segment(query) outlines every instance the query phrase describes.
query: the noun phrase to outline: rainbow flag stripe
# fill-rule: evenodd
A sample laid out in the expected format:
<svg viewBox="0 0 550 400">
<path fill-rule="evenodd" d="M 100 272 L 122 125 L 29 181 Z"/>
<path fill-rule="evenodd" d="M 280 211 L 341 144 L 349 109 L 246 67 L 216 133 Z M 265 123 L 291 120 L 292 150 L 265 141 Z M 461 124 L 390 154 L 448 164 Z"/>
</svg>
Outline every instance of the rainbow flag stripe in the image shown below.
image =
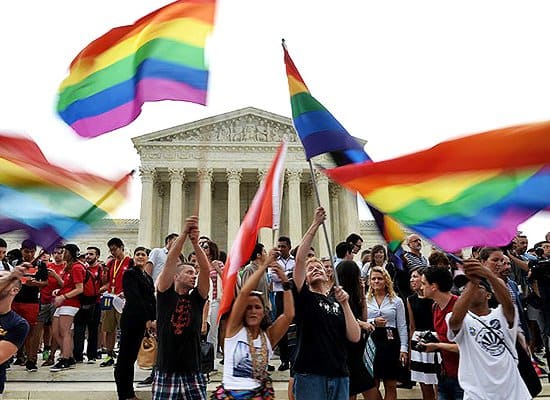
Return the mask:
<svg viewBox="0 0 550 400">
<path fill-rule="evenodd" d="M 346 187 L 360 192 L 369 203 L 425 237 L 444 250 L 453 251 L 473 245 L 480 246 L 489 245 L 500 246 L 508 244 L 516 234 L 517 226 L 539 211 L 547 209 L 550 201 L 550 121 L 499 129 L 444 142 L 430 149 L 383 162 L 355 164 L 325 171 L 330 178 Z"/>
<path fill-rule="evenodd" d="M 324 153 L 330 153 L 337 163 L 342 165 L 349 163 L 370 160 L 360 143 L 356 141 L 322 104 L 311 95 L 306 85 L 283 43 L 284 57 L 291 101 L 293 123 L 303 145 L 307 160 Z"/>
<path fill-rule="evenodd" d="M 82 137 L 94 137 L 127 125 L 137 118 L 145 101 L 178 100 L 206 105 L 208 73 L 204 52 L 205 43 L 213 28 L 215 9 L 215 0 L 186 0 L 177 1 L 157 10 L 128 26 L 117 27 L 92 42 L 77 55 L 70 65 L 70 74 L 60 85 L 57 110 L 61 118 Z"/>
<path fill-rule="evenodd" d="M 127 196 L 128 185 L 131 174 L 126 175 L 117 181 L 110 181 L 94 175 L 67 170 L 50 163 L 35 142 L 29 139 L 0 134 L 0 234 L 17 230 L 21 230 L 43 247 L 49 248 L 58 242 L 88 230 L 92 224 L 108 215 L 124 202 Z"/>
</svg>

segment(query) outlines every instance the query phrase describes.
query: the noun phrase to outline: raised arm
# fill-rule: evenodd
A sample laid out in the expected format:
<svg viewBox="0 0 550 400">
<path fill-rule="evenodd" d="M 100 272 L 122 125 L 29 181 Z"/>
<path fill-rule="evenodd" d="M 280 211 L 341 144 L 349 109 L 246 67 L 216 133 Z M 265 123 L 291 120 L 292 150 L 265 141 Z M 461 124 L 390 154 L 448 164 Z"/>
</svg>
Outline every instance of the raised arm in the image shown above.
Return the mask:
<svg viewBox="0 0 550 400">
<path fill-rule="evenodd" d="M 198 217 L 193 216 L 186 219 L 183 232 L 177 238 L 169 250 L 164 268 L 158 276 L 156 284 L 157 291 L 162 292 L 166 291 L 167 289 L 171 287 L 174 281 L 174 277 L 176 273 L 180 255 L 185 241 L 191 229 L 198 229 Z"/>
<path fill-rule="evenodd" d="M 236 335 L 243 325 L 242 326 L 243 317 L 246 311 L 249 296 L 252 291 L 256 289 L 261 278 L 266 272 L 267 267 L 277 259 L 279 253 L 274 249 L 270 251 L 268 256 L 264 263 L 259 265 L 257 270 L 245 281 L 235 301 L 226 326 L 226 337 L 232 337 Z"/>
<path fill-rule="evenodd" d="M 197 288 L 202 298 L 206 299 L 208 297 L 210 286 L 210 263 L 203 249 L 199 245 L 198 241 L 200 234 L 198 227 L 191 229 L 188 233 L 191 242 L 194 250 L 196 254 L 197 262 L 199 266 L 199 273 L 198 277 Z"/>
<path fill-rule="evenodd" d="M 303 237 L 298 249 L 293 275 L 293 279 L 296 286 L 297 291 L 300 292 L 305 281 L 307 255 L 310 249 L 314 237 L 319 227 L 324 221 L 326 218 L 326 213 L 323 207 L 318 207 L 315 211 L 312 223 Z"/>
<path fill-rule="evenodd" d="M 284 307 L 283 312 L 268 329 L 267 332 L 272 346 L 275 346 L 287 332 L 289 326 L 294 318 L 295 312 L 293 295 L 289 287 L 290 283 L 282 266 L 276 262 L 270 265 L 281 281 L 284 289 L 283 298 L 283 303 Z"/>
<path fill-rule="evenodd" d="M 339 286 L 335 286 L 334 291 L 335 297 L 342 307 L 344 313 L 346 328 L 346 337 L 350 342 L 357 343 L 360 339 L 361 333 L 361 329 L 356 318 L 355 318 L 349 304 L 349 295 Z"/>
</svg>

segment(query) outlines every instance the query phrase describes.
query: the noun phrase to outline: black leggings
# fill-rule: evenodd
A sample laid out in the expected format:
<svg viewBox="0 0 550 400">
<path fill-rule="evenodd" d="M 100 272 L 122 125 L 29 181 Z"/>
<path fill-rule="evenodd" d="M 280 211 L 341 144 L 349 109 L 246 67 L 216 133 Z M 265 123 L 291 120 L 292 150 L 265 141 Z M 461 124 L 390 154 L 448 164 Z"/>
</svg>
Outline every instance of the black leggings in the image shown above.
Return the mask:
<svg viewBox="0 0 550 400">
<path fill-rule="evenodd" d="M 131 398 L 135 396 L 133 385 L 134 375 L 134 365 L 136 361 L 140 346 L 145 333 L 145 329 L 146 321 L 142 321 L 132 316 L 128 317 L 123 313 L 121 317 L 120 324 L 121 335 L 120 340 L 119 352 L 116 365 L 114 371 L 114 375 L 119 399 L 123 400 Z"/>
</svg>

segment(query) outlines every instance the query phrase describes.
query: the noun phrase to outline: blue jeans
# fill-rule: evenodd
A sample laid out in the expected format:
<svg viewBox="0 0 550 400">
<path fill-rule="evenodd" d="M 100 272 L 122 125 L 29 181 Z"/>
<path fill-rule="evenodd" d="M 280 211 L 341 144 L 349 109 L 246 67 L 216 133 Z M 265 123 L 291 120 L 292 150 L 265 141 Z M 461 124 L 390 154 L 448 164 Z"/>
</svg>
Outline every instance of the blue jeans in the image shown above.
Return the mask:
<svg viewBox="0 0 550 400">
<path fill-rule="evenodd" d="M 462 400 L 464 394 L 463 389 L 459 386 L 458 378 L 452 377 L 444 377 L 439 379 L 438 386 L 438 400 Z"/>
<path fill-rule="evenodd" d="M 349 377 L 327 377 L 318 375 L 294 373 L 294 387 L 293 389 L 296 400 L 349 400 Z"/>
</svg>

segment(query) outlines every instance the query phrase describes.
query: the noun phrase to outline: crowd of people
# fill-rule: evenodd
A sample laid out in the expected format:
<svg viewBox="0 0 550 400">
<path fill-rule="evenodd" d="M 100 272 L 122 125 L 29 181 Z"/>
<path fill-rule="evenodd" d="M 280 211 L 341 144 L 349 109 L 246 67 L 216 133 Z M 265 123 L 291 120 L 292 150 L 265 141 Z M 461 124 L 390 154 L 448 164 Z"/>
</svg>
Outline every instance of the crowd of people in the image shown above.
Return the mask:
<svg viewBox="0 0 550 400">
<path fill-rule="evenodd" d="M 143 336 L 150 333 L 159 339 L 156 366 L 142 385 L 152 385 L 153 399 L 271 399 L 275 396 L 269 372 L 289 370 L 288 398 L 297 400 L 392 399 L 397 399 L 397 388 L 420 387 L 423 399 L 532 399 L 533 392 L 518 367 L 518 359 L 525 355 L 539 374 L 543 374 L 550 327 L 550 235 L 529 249 L 527 237 L 519 233 L 508 246 L 467 249 L 472 254 L 464 257 L 463 252 L 447 253 L 435 249 L 424 255 L 421 237 L 412 233 L 402 245 L 408 249 L 399 255 L 389 253 L 383 244 L 363 250 L 363 239 L 353 232 L 335 246 L 335 260 L 315 252 L 312 243 L 327 215 L 320 206 L 299 245 L 293 248 L 289 237 L 280 236 L 273 250 L 257 242 L 248 263 L 239 270 L 233 306 L 227 314 L 218 318 L 226 253 L 211 239 L 200 234 L 198 217 L 188 217 L 182 232 L 166 236 L 164 246 L 150 250 L 137 246 L 130 257 L 121 238 L 111 238 L 107 243 L 110 255 L 102 261 L 99 247 L 88 246 L 84 252 L 75 244 L 59 244 L 51 254 L 25 239 L 19 248 L 8 250 L 6 242 L 0 238 L 0 393 L 6 379 L 6 369 L 13 365 L 23 365 L 29 373 L 45 367 L 53 373 L 73 368 L 84 362 L 104 368 L 113 366 L 119 399 L 137 399 L 134 389 L 134 368 Z M 207 393 L 200 340 L 210 343 L 223 366 L 222 384 L 212 393 Z M 189 241 L 193 252 L 183 255 L 184 242 Z M 273 353 L 279 353 L 280 365 L 274 365 Z"/>
</svg>

